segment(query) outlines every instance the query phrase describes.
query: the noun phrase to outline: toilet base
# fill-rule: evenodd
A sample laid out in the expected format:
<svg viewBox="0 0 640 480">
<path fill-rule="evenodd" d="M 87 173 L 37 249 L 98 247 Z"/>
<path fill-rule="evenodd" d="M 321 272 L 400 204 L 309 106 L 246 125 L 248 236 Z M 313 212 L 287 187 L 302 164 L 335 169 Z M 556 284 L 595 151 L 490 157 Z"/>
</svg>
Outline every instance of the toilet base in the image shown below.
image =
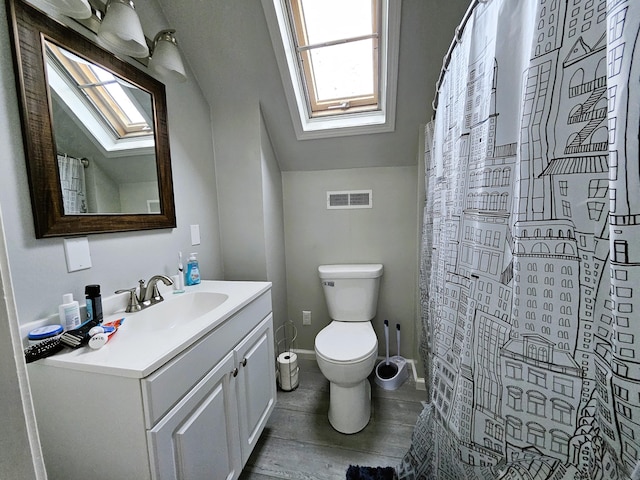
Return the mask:
<svg viewBox="0 0 640 480">
<path fill-rule="evenodd" d="M 344 387 L 334 383 L 330 383 L 330 403 L 328 416 L 331 426 L 340 433 L 349 434 L 357 433 L 366 427 L 370 419 L 371 413 L 371 386 L 368 379 L 365 379 L 361 382 L 352 386 Z"/>
</svg>

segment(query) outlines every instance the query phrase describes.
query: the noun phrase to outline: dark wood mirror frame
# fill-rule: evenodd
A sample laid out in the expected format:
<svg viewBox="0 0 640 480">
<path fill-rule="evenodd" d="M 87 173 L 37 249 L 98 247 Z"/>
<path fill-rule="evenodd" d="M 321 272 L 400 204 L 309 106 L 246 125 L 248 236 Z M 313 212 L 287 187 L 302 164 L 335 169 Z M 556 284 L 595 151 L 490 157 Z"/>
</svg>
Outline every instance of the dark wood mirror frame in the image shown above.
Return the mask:
<svg viewBox="0 0 640 480">
<path fill-rule="evenodd" d="M 163 84 L 139 69 L 121 60 L 76 32 L 20 0 L 6 0 L 14 58 L 14 66 L 20 103 L 23 136 L 36 238 L 167 228 L 176 228 L 176 221 L 169 144 L 165 88 Z M 44 45 L 45 37 L 73 52 L 101 66 L 151 94 L 153 99 L 156 158 L 160 206 L 160 214 L 97 214 L 65 215 L 59 178 L 52 120 L 50 95 L 46 79 Z"/>
</svg>

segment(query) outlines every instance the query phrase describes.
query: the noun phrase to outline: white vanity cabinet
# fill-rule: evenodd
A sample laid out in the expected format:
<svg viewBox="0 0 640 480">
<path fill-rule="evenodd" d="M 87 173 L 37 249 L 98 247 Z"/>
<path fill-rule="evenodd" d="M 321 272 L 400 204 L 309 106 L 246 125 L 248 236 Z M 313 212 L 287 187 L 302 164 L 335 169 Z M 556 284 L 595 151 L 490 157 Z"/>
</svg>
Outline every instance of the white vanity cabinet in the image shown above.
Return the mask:
<svg viewBox="0 0 640 480">
<path fill-rule="evenodd" d="M 238 477 L 256 442 L 275 404 L 273 330 L 271 314 L 230 352 L 159 422 L 148 432 L 150 452 L 156 480 L 190 479 L 234 479 Z"/>
<path fill-rule="evenodd" d="M 234 367 L 233 353 L 229 353 L 173 410 L 148 433 L 149 444 L 155 479 L 232 479 L 237 477 L 241 468 L 241 462 L 236 400 L 235 390 L 230 382 L 231 372 Z"/>
<path fill-rule="evenodd" d="M 134 378 L 131 372 L 121 375 L 89 372 L 39 361 L 28 366 L 40 435 L 49 479 L 101 479 L 154 480 L 237 479 L 276 404 L 274 336 L 270 293 L 268 289 L 148 375 Z"/>
<path fill-rule="evenodd" d="M 238 376 L 234 378 L 236 389 L 237 397 L 242 465 L 246 463 L 275 405 L 276 397 L 274 359 L 274 333 L 272 323 L 270 319 L 268 324 L 264 322 L 254 330 L 253 334 L 241 342 L 234 351 L 235 362 L 238 369 Z"/>
</svg>

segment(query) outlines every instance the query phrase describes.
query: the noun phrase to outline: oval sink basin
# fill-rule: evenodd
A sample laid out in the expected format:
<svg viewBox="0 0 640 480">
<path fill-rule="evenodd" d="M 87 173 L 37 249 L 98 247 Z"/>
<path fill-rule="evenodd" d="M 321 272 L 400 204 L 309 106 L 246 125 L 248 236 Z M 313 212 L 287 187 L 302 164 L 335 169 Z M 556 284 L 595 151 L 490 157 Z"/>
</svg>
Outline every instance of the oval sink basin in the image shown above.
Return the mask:
<svg viewBox="0 0 640 480">
<path fill-rule="evenodd" d="M 193 292 L 171 297 L 165 296 L 165 301 L 146 308 L 139 312 L 127 314 L 125 323 L 128 329 L 134 330 L 141 329 L 150 331 L 168 329 L 186 324 L 209 313 L 224 303 L 228 298 L 227 294 L 211 292 Z"/>
</svg>

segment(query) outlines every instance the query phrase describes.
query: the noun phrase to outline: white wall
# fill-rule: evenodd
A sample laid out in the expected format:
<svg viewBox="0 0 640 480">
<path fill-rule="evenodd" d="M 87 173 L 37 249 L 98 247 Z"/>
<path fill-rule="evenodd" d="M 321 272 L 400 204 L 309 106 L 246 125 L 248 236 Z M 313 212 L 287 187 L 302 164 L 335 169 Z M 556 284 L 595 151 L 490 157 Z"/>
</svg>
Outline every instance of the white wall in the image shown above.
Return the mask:
<svg viewBox="0 0 640 480">
<path fill-rule="evenodd" d="M 373 321 L 379 340 L 379 352 L 384 353 L 383 319 L 388 319 L 392 328 L 391 352 L 395 354 L 395 324 L 400 322 L 403 335 L 401 354 L 408 358 L 414 358 L 414 347 L 416 255 L 416 224 L 417 166 L 402 167 L 385 167 L 307 172 L 283 172 L 287 290 L 289 302 L 289 319 L 295 322 L 298 332 L 298 348 L 313 350 L 315 335 L 330 321 L 317 271 L 319 265 L 337 263 L 383 263 L 384 271 L 380 290 L 377 316 Z M 373 209 L 336 210 L 326 210 L 326 191 L 373 189 Z M 312 310 L 312 326 L 302 326 L 302 310 Z"/>
<path fill-rule="evenodd" d="M 119 192 L 119 186 L 112 178 L 107 175 L 98 162 L 91 161 L 85 171 L 85 179 L 87 186 L 87 200 L 89 212 L 118 212 L 122 211 Z"/>
<path fill-rule="evenodd" d="M 272 295 L 274 322 L 276 327 L 285 320 L 287 299 L 285 266 L 283 206 L 282 195 L 282 181 L 279 166 L 257 103 L 245 102 L 221 103 L 225 106 L 216 113 L 227 112 L 214 121 L 214 137 L 216 141 L 216 175 L 218 186 L 223 266 L 225 280 L 265 280 L 273 282 Z"/>
<path fill-rule="evenodd" d="M 158 186 L 157 182 L 137 182 L 135 183 L 127 183 L 119 185 L 120 201 L 123 212 L 132 213 L 148 213 L 148 200 L 159 202 L 158 193 Z"/>
<path fill-rule="evenodd" d="M 222 258 L 225 278 L 231 280 L 267 279 L 264 234 L 261 152 L 260 137 L 260 115 L 257 102 L 249 102 L 238 99 L 238 102 L 218 106 L 214 119 L 214 129 L 216 164 L 216 175 L 220 207 L 221 236 L 223 256 Z"/>
<path fill-rule="evenodd" d="M 222 278 L 222 273 L 210 113 L 209 106 L 193 78 L 182 84 L 167 84 L 168 119 L 177 220 L 177 228 L 128 233 L 88 235 L 93 268 L 73 273 L 67 273 L 62 238 L 36 240 L 34 230 L 21 134 L 20 121 L 7 22 L 0 23 L 0 105 L 0 143 L 3 147 L 2 172 L 0 179 L 0 204 L 4 213 L 4 224 L 12 278 L 20 324 L 54 314 L 64 293 L 71 292 L 77 298 L 84 299 L 84 284 L 99 283 L 105 296 L 118 289 L 135 286 L 138 279 L 147 278 L 158 273 L 175 274 L 178 251 L 198 251 L 203 278 Z M 159 9 L 154 0 L 140 3 L 137 9 L 143 21 L 147 35 L 153 35 L 167 24 L 158 13 Z M 200 224 L 202 244 L 191 248 L 190 224 Z M 4 1 L 0 7 L 1 17 L 6 18 Z"/>
<path fill-rule="evenodd" d="M 276 328 L 288 319 L 287 304 L 284 227 L 283 196 L 282 176 L 264 121 L 261 116 L 261 145 L 263 200 L 263 213 L 265 229 L 264 237 L 267 277 L 272 283 L 272 295 L 274 319 Z"/>
<path fill-rule="evenodd" d="M 47 478 L 38 437 L 25 364 L 16 360 L 21 353 L 21 341 L 19 334 L 15 306 L 9 273 L 9 266 L 4 234 L 2 228 L 2 213 L 0 210 L 0 410 L 2 414 L 0 418 L 0 474 L 2 478 L 27 480 Z"/>
</svg>

